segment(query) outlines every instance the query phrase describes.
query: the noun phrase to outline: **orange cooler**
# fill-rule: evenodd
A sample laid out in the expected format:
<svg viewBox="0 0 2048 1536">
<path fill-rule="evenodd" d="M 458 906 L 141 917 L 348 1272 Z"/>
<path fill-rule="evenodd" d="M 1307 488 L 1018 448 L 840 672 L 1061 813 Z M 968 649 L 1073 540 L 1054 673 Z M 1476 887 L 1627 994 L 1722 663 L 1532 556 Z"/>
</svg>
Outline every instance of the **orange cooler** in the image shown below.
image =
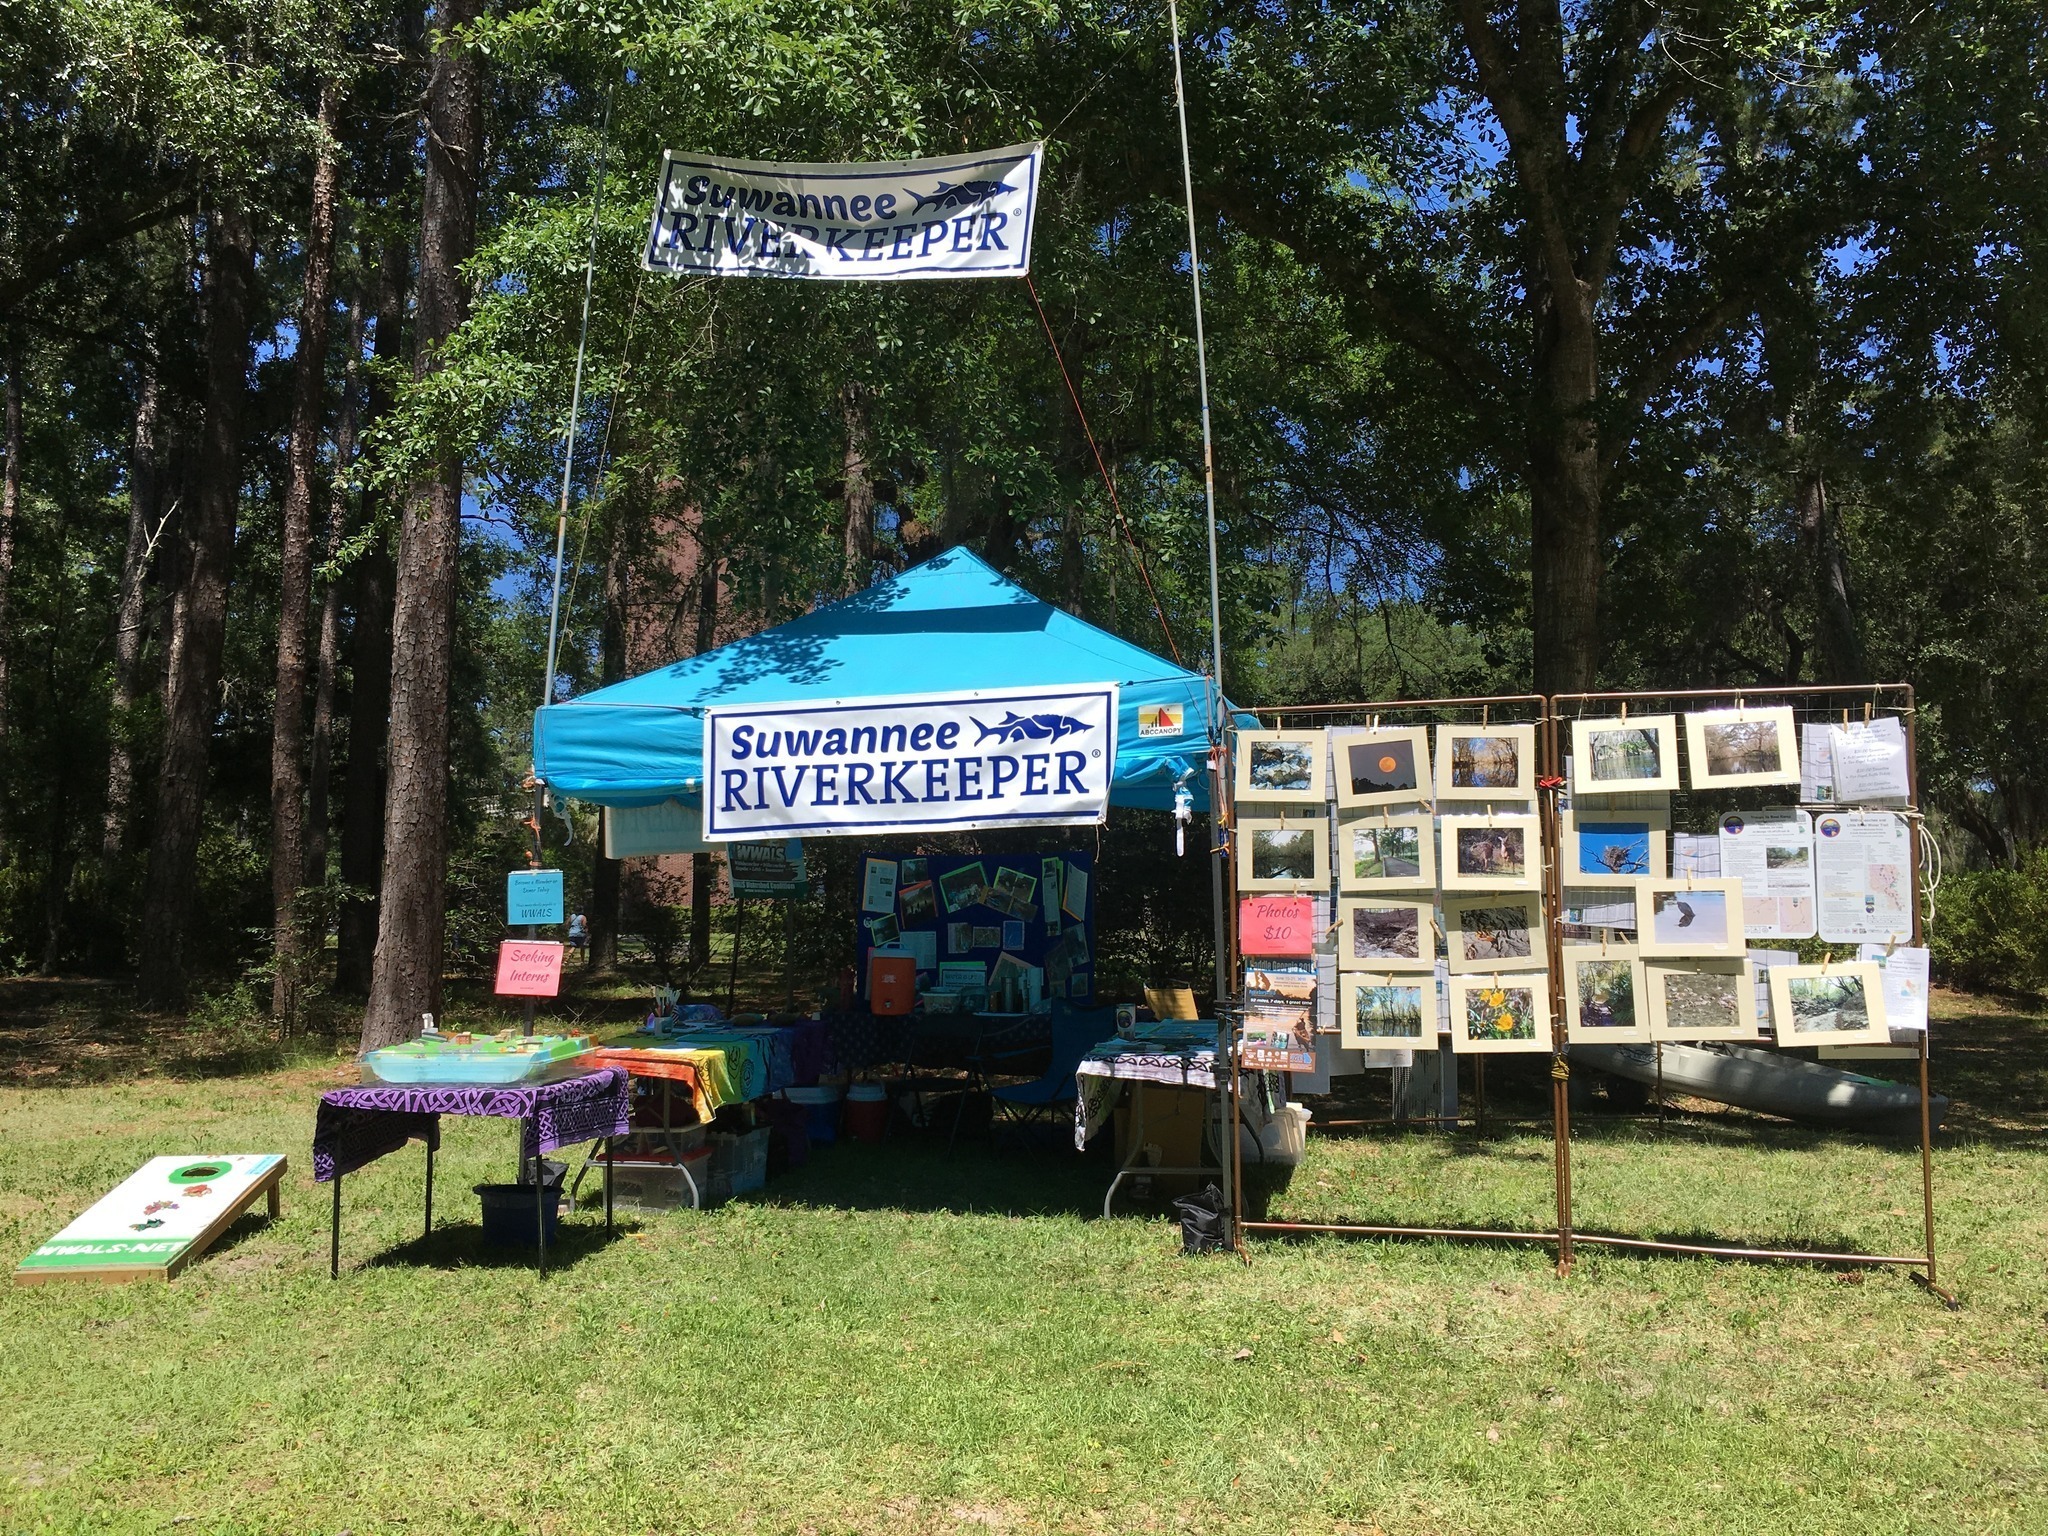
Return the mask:
<svg viewBox="0 0 2048 1536">
<path fill-rule="evenodd" d="M 868 993 L 871 1012 L 876 1015 L 904 1015 L 911 1012 L 916 996 L 915 956 L 875 952 L 869 957 Z"/>
</svg>

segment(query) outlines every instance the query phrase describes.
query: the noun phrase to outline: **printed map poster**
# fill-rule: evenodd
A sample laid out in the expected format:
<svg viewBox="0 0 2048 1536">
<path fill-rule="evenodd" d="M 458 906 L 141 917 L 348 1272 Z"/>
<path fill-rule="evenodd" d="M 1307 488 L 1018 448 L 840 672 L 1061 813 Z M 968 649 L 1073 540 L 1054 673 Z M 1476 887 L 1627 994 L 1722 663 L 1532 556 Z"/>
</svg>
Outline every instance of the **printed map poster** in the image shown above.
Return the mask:
<svg viewBox="0 0 2048 1536">
<path fill-rule="evenodd" d="M 1905 819 L 1889 812 L 1828 811 L 1815 817 L 1819 938 L 1836 943 L 1907 943 L 1912 935 L 1911 834 Z"/>
<path fill-rule="evenodd" d="M 1746 933 L 1750 938 L 1813 938 L 1817 927 L 1812 816 L 1803 810 L 1781 808 L 1728 812 L 1721 818 L 1719 831 L 1721 875 L 1742 880 Z"/>
<path fill-rule="evenodd" d="M 276 1187 L 285 1169 L 285 1158 L 272 1153 L 216 1156 L 180 1155 L 153 1158 L 70 1224 L 23 1259 L 14 1274 L 18 1285 L 68 1278 L 115 1280 L 172 1278 L 224 1232 L 259 1195 L 269 1194 L 272 1215 L 276 1214 Z"/>
</svg>

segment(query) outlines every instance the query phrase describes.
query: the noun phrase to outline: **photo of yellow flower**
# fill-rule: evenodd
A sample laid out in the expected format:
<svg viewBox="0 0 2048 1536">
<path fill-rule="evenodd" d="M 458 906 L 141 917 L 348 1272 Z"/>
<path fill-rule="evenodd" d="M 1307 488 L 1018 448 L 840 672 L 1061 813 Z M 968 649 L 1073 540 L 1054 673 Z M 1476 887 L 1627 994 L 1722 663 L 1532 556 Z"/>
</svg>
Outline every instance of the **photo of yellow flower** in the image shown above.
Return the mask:
<svg viewBox="0 0 2048 1536">
<path fill-rule="evenodd" d="M 1535 991 L 1532 986 L 1496 984 L 1474 987 L 1467 995 L 1466 1032 L 1468 1040 L 1514 1041 L 1535 1039 L 1537 1035 Z"/>
</svg>

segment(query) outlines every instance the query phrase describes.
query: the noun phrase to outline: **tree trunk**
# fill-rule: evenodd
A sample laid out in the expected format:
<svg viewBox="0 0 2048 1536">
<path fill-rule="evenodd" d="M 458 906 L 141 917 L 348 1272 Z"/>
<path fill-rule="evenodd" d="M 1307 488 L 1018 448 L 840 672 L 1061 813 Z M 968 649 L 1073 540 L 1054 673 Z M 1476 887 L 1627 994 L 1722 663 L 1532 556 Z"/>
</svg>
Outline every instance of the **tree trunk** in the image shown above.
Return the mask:
<svg viewBox="0 0 2048 1536">
<path fill-rule="evenodd" d="M 141 662 L 147 629 L 146 590 L 150 559 L 162 530 L 156 523 L 160 496 L 158 438 L 162 396 L 153 344 L 145 350 L 139 369 L 128 489 L 129 522 L 119 587 L 113 642 L 113 679 L 107 783 L 101 840 L 101 857 L 109 863 L 119 857 L 126 840 L 134 770 L 133 714 L 141 682 Z"/>
<path fill-rule="evenodd" d="M 296 1017 L 309 938 L 302 930 L 298 894 L 304 877 L 305 705 L 311 578 L 311 512 L 326 393 L 326 367 L 333 292 L 333 253 L 339 170 L 330 148 L 323 147 L 315 162 L 305 256 L 280 549 L 280 595 L 271 759 L 271 864 L 273 908 L 273 1018 L 288 1024 Z M 318 122 L 325 143 L 330 143 L 338 114 L 338 88 L 328 80 L 319 91 Z"/>
<path fill-rule="evenodd" d="M 330 575 L 323 592 L 314 663 L 315 686 L 308 764 L 307 812 L 302 884 L 311 888 L 326 884 L 331 810 L 332 741 L 343 583 Z M 335 442 L 335 482 L 328 498 L 328 522 L 322 550 L 322 563 L 332 567 L 349 524 L 349 502 L 342 483 L 355 458 L 358 424 L 356 400 L 357 374 L 364 336 L 365 310 L 359 298 L 350 303 L 347 362 Z"/>
<path fill-rule="evenodd" d="M 0 477 L 0 742 L 6 738 L 8 722 L 11 644 L 8 634 L 16 540 L 21 499 L 24 444 L 21 377 L 22 351 L 18 333 L 11 326 L 7 333 L 6 378 L 4 396 L 4 450 L 6 458 L 4 477 Z"/>
<path fill-rule="evenodd" d="M 715 877 L 712 855 L 706 851 L 692 854 L 691 877 L 691 922 L 689 962 L 693 975 L 709 965 L 713 890 Z M 712 649 L 715 643 L 719 597 L 718 562 L 700 540 L 695 654 L 702 654 Z"/>
<path fill-rule="evenodd" d="M 846 383 L 839 392 L 845 428 L 843 501 L 844 515 L 844 563 L 843 592 L 849 594 L 865 589 L 872 580 L 876 549 L 876 500 L 870 460 L 871 432 L 868 388 L 860 383 Z"/>
<path fill-rule="evenodd" d="M 1599 661 L 1599 604 L 1604 568 L 1601 529 L 1603 467 L 1594 407 L 1599 384 L 1597 339 L 1590 293 L 1577 284 L 1571 292 L 1552 291 L 1539 329 L 1536 383 L 1528 442 L 1532 514 L 1532 619 L 1535 692 L 1583 693 L 1593 688 Z"/>
<path fill-rule="evenodd" d="M 1795 512 L 1798 530 L 1812 576 L 1818 619 L 1815 652 L 1817 683 L 1856 684 L 1867 680 L 1866 664 L 1848 584 L 1846 561 L 1822 472 L 1816 468 L 1802 474 L 1797 485 Z"/>
<path fill-rule="evenodd" d="M 145 882 L 140 937 L 139 991 L 145 1006 L 170 1009 L 182 1004 L 185 986 L 184 946 L 191 915 L 213 722 L 217 712 L 228 586 L 241 480 L 240 440 L 250 353 L 249 310 L 253 271 L 253 239 L 241 213 L 221 211 L 208 222 L 206 410 L 197 458 L 193 503 L 185 523 L 185 560 L 170 631 L 162 760 L 158 775 L 156 817 Z"/>
<path fill-rule="evenodd" d="M 387 542 L 378 535 L 352 567 L 354 617 L 350 637 L 351 691 L 347 757 L 344 774 L 339 878 L 352 894 L 343 898 L 338 911 L 336 986 L 350 995 L 368 997 L 378 922 L 377 890 L 383 863 L 383 816 L 386 784 L 385 763 L 390 698 L 393 573 Z M 404 314 L 411 258 L 410 243 L 394 239 L 385 246 L 380 265 L 374 351 L 376 362 L 389 365 L 402 355 Z M 394 403 L 379 371 L 371 370 L 366 393 L 365 417 L 375 424 Z M 367 493 L 362 515 L 366 527 L 375 521 L 374 493 Z"/>
<path fill-rule="evenodd" d="M 621 886 L 621 861 L 605 856 L 602 818 L 594 863 L 588 920 L 588 965 L 592 970 L 607 971 L 617 966 Z M 601 635 L 601 682 L 606 685 L 622 680 L 627 669 L 626 600 L 627 566 L 622 519 L 614 515 L 604 582 L 604 620 Z"/>
<path fill-rule="evenodd" d="M 362 1043 L 366 1049 L 406 1040 L 418 1031 L 423 1013 L 439 1013 L 444 938 L 450 682 L 463 480 L 461 460 L 450 454 L 411 492 L 401 517 L 393 627 L 392 710 L 378 939 Z M 478 57 L 454 35 L 480 12 L 481 0 L 445 0 L 435 18 L 431 70 L 426 95 L 427 166 L 423 190 L 414 373 L 420 379 L 439 368 L 439 348 L 463 320 L 468 292 L 459 265 L 472 253 L 482 131 L 481 72 Z"/>
</svg>

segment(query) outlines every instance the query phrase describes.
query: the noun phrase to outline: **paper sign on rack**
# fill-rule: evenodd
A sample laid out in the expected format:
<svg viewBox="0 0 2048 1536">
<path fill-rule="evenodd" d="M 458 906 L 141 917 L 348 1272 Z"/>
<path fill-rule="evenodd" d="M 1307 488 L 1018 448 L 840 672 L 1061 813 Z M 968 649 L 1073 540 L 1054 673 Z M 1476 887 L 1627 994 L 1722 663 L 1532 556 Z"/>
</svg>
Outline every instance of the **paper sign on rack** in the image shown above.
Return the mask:
<svg viewBox="0 0 2048 1536">
<path fill-rule="evenodd" d="M 1317 931 L 1313 898 L 1303 896 L 1253 896 L 1240 899 L 1239 922 L 1239 949 L 1246 956 L 1307 958 L 1312 954 Z"/>
<path fill-rule="evenodd" d="M 1836 943 L 1905 942 L 1912 933 L 1911 834 L 1904 818 L 1887 811 L 1827 811 L 1815 817 L 1820 938 Z"/>
<path fill-rule="evenodd" d="M 1721 876 L 1742 879 L 1746 932 L 1749 937 L 1800 939 L 1814 937 L 1816 926 L 1812 817 L 1804 811 L 1789 808 L 1727 812 L 1721 819 L 1719 831 Z"/>
<path fill-rule="evenodd" d="M 1829 728 L 1833 767 L 1833 798 L 1838 805 L 1905 803 L 1910 796 L 1905 735 L 1901 721 L 1893 715 Z"/>
<path fill-rule="evenodd" d="M 1858 958 L 1879 964 L 1883 974 L 1886 1021 L 1893 1034 L 1927 1031 L 1929 1018 L 1930 952 L 1926 948 L 1902 946 L 1895 948 L 1878 944 L 1863 944 Z"/>
</svg>

